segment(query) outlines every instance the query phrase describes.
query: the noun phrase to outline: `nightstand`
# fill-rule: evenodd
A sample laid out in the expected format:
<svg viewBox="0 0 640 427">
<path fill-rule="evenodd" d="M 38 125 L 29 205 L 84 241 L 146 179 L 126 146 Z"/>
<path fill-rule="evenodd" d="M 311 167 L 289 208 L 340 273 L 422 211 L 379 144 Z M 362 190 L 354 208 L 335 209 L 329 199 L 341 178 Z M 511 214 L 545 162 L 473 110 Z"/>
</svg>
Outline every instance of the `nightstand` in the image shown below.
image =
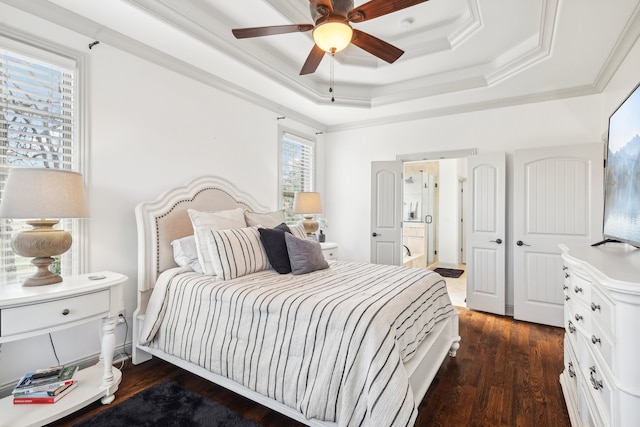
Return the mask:
<svg viewBox="0 0 640 427">
<path fill-rule="evenodd" d="M 322 248 L 323 254 L 326 260 L 337 260 L 338 258 L 338 246 L 336 243 L 326 242 L 322 242 L 324 243 L 320 243 L 320 244 Z"/>
<path fill-rule="evenodd" d="M 62 283 L 36 287 L 24 287 L 19 284 L 8 284 L 0 286 L 0 344 L 49 333 L 102 319 L 102 335 L 100 359 L 97 364 L 78 371 L 75 377 L 78 381 L 77 388 L 54 404 L 14 405 L 12 395 L 0 400 L 0 426 L 40 426 L 70 414 L 100 398 L 103 404 L 110 404 L 115 398 L 114 394 L 120 384 L 122 375 L 119 369 L 112 367 L 115 344 L 115 330 L 119 313 L 124 309 L 124 287 L 127 277 L 119 273 L 101 272 L 77 276 L 65 277 Z"/>
</svg>

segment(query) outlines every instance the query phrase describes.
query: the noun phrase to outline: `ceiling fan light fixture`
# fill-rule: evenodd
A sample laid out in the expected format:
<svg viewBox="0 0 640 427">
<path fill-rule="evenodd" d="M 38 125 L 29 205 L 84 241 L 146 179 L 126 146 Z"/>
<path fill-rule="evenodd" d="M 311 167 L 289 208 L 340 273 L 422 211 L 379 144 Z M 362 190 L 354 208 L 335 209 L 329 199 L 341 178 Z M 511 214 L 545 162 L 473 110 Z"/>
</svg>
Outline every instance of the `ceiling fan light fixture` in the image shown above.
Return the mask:
<svg viewBox="0 0 640 427">
<path fill-rule="evenodd" d="M 349 24 L 341 21 L 327 21 L 317 26 L 313 32 L 313 38 L 316 45 L 325 52 L 332 53 L 338 52 L 345 49 L 351 42 L 353 35 L 353 30 Z"/>
</svg>

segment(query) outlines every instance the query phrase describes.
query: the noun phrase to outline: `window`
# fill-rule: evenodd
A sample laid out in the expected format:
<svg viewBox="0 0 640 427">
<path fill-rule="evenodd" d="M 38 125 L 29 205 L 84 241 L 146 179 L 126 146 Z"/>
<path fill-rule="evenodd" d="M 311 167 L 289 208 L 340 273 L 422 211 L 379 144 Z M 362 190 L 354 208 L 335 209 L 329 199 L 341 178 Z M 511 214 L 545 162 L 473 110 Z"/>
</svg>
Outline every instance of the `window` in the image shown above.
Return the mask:
<svg viewBox="0 0 640 427">
<path fill-rule="evenodd" d="M 8 172 L 12 167 L 21 166 L 79 170 L 79 151 L 77 141 L 76 98 L 76 61 L 28 46 L 23 47 L 11 40 L 0 37 L 0 200 Z M 29 259 L 16 255 L 11 248 L 10 240 L 13 234 L 29 227 L 22 220 L 0 219 L 0 283 L 15 283 L 36 272 Z M 72 257 L 69 251 L 56 260 L 51 268 L 62 274 L 77 274 L 79 270 L 79 256 Z M 79 227 L 76 220 L 63 220 L 59 226 L 71 232 L 74 240 L 78 241 Z"/>
<path fill-rule="evenodd" d="M 292 223 L 297 221 L 297 217 L 293 212 L 293 201 L 295 192 L 308 191 L 314 191 L 315 185 L 315 142 L 311 140 L 292 133 L 287 131 L 281 131 L 280 158 L 280 207 L 285 210 L 286 223 Z"/>
</svg>

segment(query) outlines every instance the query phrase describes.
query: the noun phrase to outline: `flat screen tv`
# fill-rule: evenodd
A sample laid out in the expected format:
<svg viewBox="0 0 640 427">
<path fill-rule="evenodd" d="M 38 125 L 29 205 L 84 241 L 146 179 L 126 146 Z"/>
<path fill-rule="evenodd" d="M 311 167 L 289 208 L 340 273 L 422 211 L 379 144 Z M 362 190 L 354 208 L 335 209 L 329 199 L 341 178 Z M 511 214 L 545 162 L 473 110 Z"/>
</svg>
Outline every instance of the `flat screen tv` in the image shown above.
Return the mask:
<svg viewBox="0 0 640 427">
<path fill-rule="evenodd" d="M 605 172 L 605 189 L 604 220 L 603 233 L 606 241 L 620 241 L 628 243 L 636 247 L 640 247 L 640 85 L 638 85 L 609 118 L 609 123 L 607 149 L 607 158 Z"/>
</svg>

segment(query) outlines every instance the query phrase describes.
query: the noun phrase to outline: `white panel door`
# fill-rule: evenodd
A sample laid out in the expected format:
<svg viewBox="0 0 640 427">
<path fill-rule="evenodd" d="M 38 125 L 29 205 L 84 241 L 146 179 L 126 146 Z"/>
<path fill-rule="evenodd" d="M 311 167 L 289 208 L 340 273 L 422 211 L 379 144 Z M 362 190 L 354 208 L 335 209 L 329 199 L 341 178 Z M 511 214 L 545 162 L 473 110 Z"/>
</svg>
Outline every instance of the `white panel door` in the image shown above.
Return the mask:
<svg viewBox="0 0 640 427">
<path fill-rule="evenodd" d="M 501 315 L 505 314 L 505 201 L 505 153 L 494 153 L 468 157 L 467 198 L 468 213 L 467 220 L 467 305 L 468 309 L 483 311 Z"/>
<path fill-rule="evenodd" d="M 603 166 L 604 154 L 603 143 L 587 144 L 516 151 L 514 157 L 514 268 L 514 318 L 527 321 L 555 326 L 563 326 L 563 287 L 562 262 L 558 245 L 577 243 L 587 245 L 601 240 L 602 233 L 603 193 Z"/>
<path fill-rule="evenodd" d="M 372 263 L 394 265 L 402 265 L 402 162 L 397 161 L 372 162 L 371 178 L 371 241 L 370 258 Z"/>
</svg>

